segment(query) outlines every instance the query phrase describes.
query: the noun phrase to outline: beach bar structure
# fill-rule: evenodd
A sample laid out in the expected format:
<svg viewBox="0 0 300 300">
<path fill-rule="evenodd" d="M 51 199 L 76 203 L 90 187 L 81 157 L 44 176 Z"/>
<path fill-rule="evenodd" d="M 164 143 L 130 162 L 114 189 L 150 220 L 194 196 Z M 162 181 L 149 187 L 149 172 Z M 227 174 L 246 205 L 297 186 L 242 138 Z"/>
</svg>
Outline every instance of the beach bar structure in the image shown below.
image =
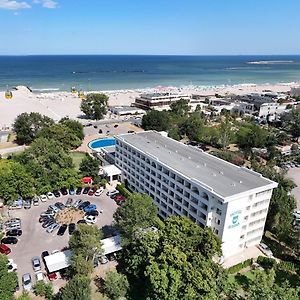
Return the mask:
<svg viewBox="0 0 300 300">
<path fill-rule="evenodd" d="M 148 194 L 158 208 L 159 215 L 163 218 L 173 215 L 181 215 L 189 218 L 202 227 L 208 226 L 221 239 L 224 258 L 228 257 L 260 243 L 263 233 L 269 205 L 273 189 L 277 187 L 276 183 L 249 169 L 237 166 L 207 153 L 198 148 L 181 143 L 154 131 L 147 131 L 138 133 L 120 135 L 116 137 L 115 163 L 122 172 L 122 179 L 132 191 Z"/>
</svg>

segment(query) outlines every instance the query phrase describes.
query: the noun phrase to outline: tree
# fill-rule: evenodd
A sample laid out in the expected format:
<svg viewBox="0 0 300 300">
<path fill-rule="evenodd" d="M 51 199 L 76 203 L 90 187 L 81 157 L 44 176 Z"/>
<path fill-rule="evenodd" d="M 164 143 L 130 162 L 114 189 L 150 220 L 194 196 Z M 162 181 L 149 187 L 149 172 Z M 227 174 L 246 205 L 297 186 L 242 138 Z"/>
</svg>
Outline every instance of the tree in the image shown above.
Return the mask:
<svg viewBox="0 0 300 300">
<path fill-rule="evenodd" d="M 45 297 L 46 300 L 50 300 L 54 299 L 53 290 L 52 284 L 50 283 L 46 283 L 43 281 L 37 281 L 33 288 L 34 293 L 35 295 Z"/>
<path fill-rule="evenodd" d="M 108 101 L 109 97 L 107 95 L 98 93 L 92 93 L 87 95 L 86 99 L 82 100 L 81 106 L 81 110 L 88 118 L 93 119 L 99 120 L 103 118 L 107 112 Z"/>
<path fill-rule="evenodd" d="M 129 239 L 133 237 L 135 233 L 142 231 L 151 227 L 155 225 L 159 222 L 157 215 L 157 208 L 153 203 L 151 198 L 147 194 L 142 195 L 137 193 L 133 193 L 132 195 L 127 198 L 124 205 L 118 207 L 114 215 L 114 219 L 118 228 L 123 235 L 124 240 Z"/>
<path fill-rule="evenodd" d="M 23 291 L 21 295 L 16 299 L 18 300 L 32 300 L 32 299 L 27 291 Z"/>
<path fill-rule="evenodd" d="M 82 141 L 82 140 L 78 138 L 77 134 L 71 129 L 65 125 L 61 124 L 54 124 L 50 126 L 42 129 L 38 133 L 37 137 L 44 138 L 50 140 L 54 140 L 60 143 L 61 147 L 67 151 L 68 150 L 75 149 L 81 145 Z"/>
<path fill-rule="evenodd" d="M 198 112 L 193 112 L 190 117 L 186 119 L 185 123 L 184 121 L 180 128 L 181 133 L 187 135 L 188 138 L 193 141 L 201 141 L 202 135 L 203 137 L 204 125 L 204 121 L 202 118 L 200 113 Z"/>
<path fill-rule="evenodd" d="M 52 119 L 46 116 L 42 116 L 42 115 L 38 113 L 33 112 L 29 114 L 27 113 L 23 113 L 18 116 L 15 121 L 13 125 L 13 129 L 16 134 L 16 140 L 18 144 L 30 144 L 36 137 L 38 133 L 41 129 L 52 125 L 54 122 Z"/>
<path fill-rule="evenodd" d="M 91 285 L 91 280 L 89 277 L 85 276 L 75 275 L 67 284 L 64 288 L 61 289 L 61 293 L 59 299 L 62 300 L 71 300 L 69 299 L 76 300 L 90 300 L 91 298 L 91 290 L 90 283 Z"/>
<path fill-rule="evenodd" d="M 67 117 L 63 118 L 58 122 L 61 123 L 63 125 L 67 126 L 78 138 L 78 139 L 82 141 L 84 138 L 83 125 L 78 121 L 70 119 Z"/>
<path fill-rule="evenodd" d="M 118 273 L 114 271 L 108 271 L 106 274 L 104 284 L 104 289 L 106 294 L 113 300 L 117 300 L 123 297 L 125 297 L 129 288 L 129 284 L 127 279 L 125 275 Z"/>
<path fill-rule="evenodd" d="M 34 186 L 34 182 L 29 173 L 27 172 L 25 167 L 19 163 L 11 160 L 2 159 L 0 162 L 0 196 L 4 201 L 6 203 L 16 199 L 20 196 L 25 199 L 33 197 L 35 191 Z"/>
<path fill-rule="evenodd" d="M 237 144 L 242 148 L 248 148 L 257 147 L 259 148 L 264 147 L 270 144 L 270 140 L 274 138 L 270 139 L 269 137 L 270 133 L 266 130 L 257 125 L 251 125 L 249 126 L 240 128 L 237 133 Z"/>
<path fill-rule="evenodd" d="M 170 128 L 170 118 L 168 112 L 164 111 L 151 110 L 147 112 L 147 114 L 143 116 L 142 121 L 142 128 L 146 130 L 166 131 Z"/>
<path fill-rule="evenodd" d="M 170 108 L 170 112 L 174 114 L 179 117 L 183 117 L 187 115 L 190 109 L 190 108 L 188 100 L 183 99 L 179 99 L 181 100 L 171 103 Z"/>
<path fill-rule="evenodd" d="M 91 226 L 84 224 L 80 224 L 69 240 L 69 245 L 71 252 L 72 250 L 71 264 L 73 271 L 73 273 L 77 273 L 87 275 L 92 271 L 92 265 L 94 258 L 98 257 L 102 255 L 101 234 L 99 229 L 95 226 Z"/>
<path fill-rule="evenodd" d="M 80 170 L 82 177 L 89 176 L 93 178 L 97 177 L 99 173 L 99 168 L 100 162 L 99 160 L 94 158 L 87 154 L 86 155 L 82 160 L 80 164 L 79 170 Z"/>
<path fill-rule="evenodd" d="M 6 256 L 2 254 L 0 254 L 0 299 L 11 300 L 9 299 L 13 300 L 14 299 L 13 295 L 17 286 L 17 276 L 15 272 L 8 272 L 8 260 Z"/>
<path fill-rule="evenodd" d="M 221 122 L 220 127 L 219 125 L 220 140 L 220 144 L 223 149 L 227 147 L 230 143 L 232 141 L 233 137 L 232 127 L 227 118 L 226 121 Z"/>
</svg>

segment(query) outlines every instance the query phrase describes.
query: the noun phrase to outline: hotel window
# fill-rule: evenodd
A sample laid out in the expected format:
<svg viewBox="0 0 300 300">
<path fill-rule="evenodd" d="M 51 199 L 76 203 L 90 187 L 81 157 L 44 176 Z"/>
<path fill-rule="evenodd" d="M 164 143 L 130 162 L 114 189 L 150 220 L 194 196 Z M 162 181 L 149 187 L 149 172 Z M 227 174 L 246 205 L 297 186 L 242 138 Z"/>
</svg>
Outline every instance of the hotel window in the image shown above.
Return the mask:
<svg viewBox="0 0 300 300">
<path fill-rule="evenodd" d="M 217 214 L 221 216 L 222 215 L 222 211 L 218 208 L 217 207 L 216 212 Z"/>
</svg>

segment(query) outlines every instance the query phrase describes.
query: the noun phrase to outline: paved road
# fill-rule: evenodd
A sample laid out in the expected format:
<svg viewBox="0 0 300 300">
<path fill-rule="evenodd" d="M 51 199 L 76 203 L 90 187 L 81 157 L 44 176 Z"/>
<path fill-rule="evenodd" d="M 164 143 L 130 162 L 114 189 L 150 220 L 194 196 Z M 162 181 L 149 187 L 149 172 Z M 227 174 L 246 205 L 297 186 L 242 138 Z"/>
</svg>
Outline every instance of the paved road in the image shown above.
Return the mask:
<svg viewBox="0 0 300 300">
<path fill-rule="evenodd" d="M 291 168 L 288 170 L 287 177 L 293 179 L 297 186 L 292 190 L 292 194 L 295 196 L 297 204 L 297 209 L 300 210 L 300 168 Z"/>
<path fill-rule="evenodd" d="M 17 245 L 9 245 L 12 251 L 8 258 L 13 258 L 18 267 L 18 273 L 20 288 L 21 286 L 21 278 L 24 273 L 30 273 L 34 283 L 35 281 L 34 272 L 31 263 L 31 258 L 34 256 L 40 256 L 42 252 L 46 250 L 50 253 L 54 250 L 60 250 L 68 245 L 69 235 L 67 230 L 63 236 L 57 236 L 57 232 L 48 234 L 38 221 L 40 213 L 47 209 L 48 205 L 53 204 L 58 201 L 65 203 L 68 197 L 72 197 L 74 201 L 77 199 L 88 200 L 92 203 L 97 205 L 97 210 L 103 210 L 103 213 L 98 216 L 97 225 L 101 228 L 106 225 L 110 225 L 113 219 L 113 214 L 117 206 L 113 200 L 108 197 L 104 193 L 99 197 L 89 196 L 85 195 L 75 196 L 64 196 L 59 198 L 55 198 L 39 205 L 40 206 L 32 206 L 32 208 L 28 210 L 23 209 L 19 210 L 10 211 L 10 217 L 17 217 L 21 218 L 23 234 L 20 238 Z"/>
</svg>

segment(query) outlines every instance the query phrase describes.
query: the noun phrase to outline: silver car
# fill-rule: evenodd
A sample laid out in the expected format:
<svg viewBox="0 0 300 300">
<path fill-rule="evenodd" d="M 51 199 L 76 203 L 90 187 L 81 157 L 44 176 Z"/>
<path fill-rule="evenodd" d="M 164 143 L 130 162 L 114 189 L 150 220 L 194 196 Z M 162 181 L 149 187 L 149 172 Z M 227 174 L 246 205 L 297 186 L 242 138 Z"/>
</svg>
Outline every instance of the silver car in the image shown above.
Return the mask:
<svg viewBox="0 0 300 300">
<path fill-rule="evenodd" d="M 47 227 L 46 231 L 48 232 L 46 233 L 51 233 L 56 230 L 60 227 L 60 225 L 56 223 L 52 224 L 51 225 Z"/>
<path fill-rule="evenodd" d="M 28 273 L 27 273 L 23 275 L 22 278 L 22 282 L 24 290 L 30 291 L 32 288 L 32 284 L 31 275 Z"/>
<path fill-rule="evenodd" d="M 65 204 L 66 207 L 71 207 L 73 203 L 73 199 L 72 198 L 68 198 Z"/>
<path fill-rule="evenodd" d="M 32 261 L 33 270 L 36 272 L 41 270 L 41 266 L 39 257 L 34 257 L 33 256 Z"/>
</svg>

